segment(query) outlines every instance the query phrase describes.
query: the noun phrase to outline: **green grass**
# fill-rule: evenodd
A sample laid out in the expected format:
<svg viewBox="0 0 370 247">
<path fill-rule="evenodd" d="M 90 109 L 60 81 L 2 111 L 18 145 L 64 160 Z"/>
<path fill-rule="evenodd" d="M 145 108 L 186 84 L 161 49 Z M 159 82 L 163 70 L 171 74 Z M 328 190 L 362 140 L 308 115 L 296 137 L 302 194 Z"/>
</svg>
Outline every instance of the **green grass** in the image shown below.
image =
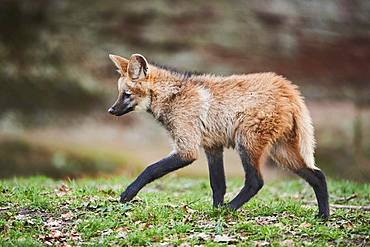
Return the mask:
<svg viewBox="0 0 370 247">
<path fill-rule="evenodd" d="M 208 180 L 170 177 L 149 184 L 139 195 L 135 201 L 129 204 L 118 204 L 119 194 L 130 181 L 125 178 L 99 179 L 88 179 L 65 181 L 57 181 L 42 177 L 35 177 L 24 179 L 0 180 L 0 246 L 28 246 L 69 244 L 70 245 L 141 245 L 164 244 L 178 245 L 185 243 L 192 245 L 230 245 L 228 244 L 259 246 L 267 245 L 278 246 L 308 245 L 319 246 L 326 245 L 347 246 L 370 245 L 370 212 L 361 210 L 332 209 L 331 218 L 325 222 L 313 217 L 317 213 L 316 205 L 311 203 L 315 199 L 311 188 L 302 181 L 298 180 L 269 183 L 249 202 L 241 210 L 234 212 L 223 209 L 212 209 L 211 204 L 211 195 Z M 370 184 L 360 184 L 344 181 L 329 181 L 330 202 L 337 204 L 366 205 L 370 204 L 369 192 Z M 239 180 L 230 180 L 228 184 L 228 191 L 233 191 L 225 196 L 228 201 L 237 191 L 243 182 Z M 350 196 L 355 198 L 346 201 Z"/>
</svg>

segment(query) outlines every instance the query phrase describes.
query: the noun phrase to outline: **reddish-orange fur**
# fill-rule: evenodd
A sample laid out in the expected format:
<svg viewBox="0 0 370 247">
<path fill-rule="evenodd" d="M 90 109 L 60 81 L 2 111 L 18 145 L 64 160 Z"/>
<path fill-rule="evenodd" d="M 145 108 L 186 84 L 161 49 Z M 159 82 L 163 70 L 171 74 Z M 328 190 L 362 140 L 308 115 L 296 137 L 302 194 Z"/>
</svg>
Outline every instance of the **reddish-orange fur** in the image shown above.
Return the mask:
<svg viewBox="0 0 370 247">
<path fill-rule="evenodd" d="M 312 123 L 307 109 L 297 87 L 285 78 L 274 73 L 264 73 L 226 76 L 202 75 L 192 75 L 187 77 L 180 73 L 175 73 L 149 64 L 147 74 L 142 73 L 136 56 L 141 55 L 135 55 L 129 60 L 116 56 L 111 56 L 121 74 L 119 81 L 119 93 L 129 90 L 135 98 L 136 105 L 149 112 L 166 128 L 172 137 L 175 150 L 184 158 L 191 160 L 197 159 L 200 146 L 209 149 L 220 146 L 236 148 L 241 146 L 245 147 L 250 155 L 253 164 L 259 169 L 260 160 L 264 153 L 268 153 L 278 163 L 291 169 L 298 169 L 305 166 L 314 169 L 318 169 L 315 165 L 313 156 L 314 148 L 314 140 Z M 129 76 L 134 70 L 141 75 L 135 81 Z"/>
<path fill-rule="evenodd" d="M 152 114 L 170 132 L 174 145 L 174 153 L 147 167 L 121 195 L 121 202 L 129 201 L 147 184 L 167 174 L 190 164 L 197 158 L 199 148 L 203 147 L 207 156 L 213 197 L 213 206 L 223 205 L 226 186 L 223 164 L 223 147 L 237 148 L 245 173 L 244 185 L 236 197 L 226 205 L 232 209 L 238 209 L 255 195 L 263 187 L 263 180 L 260 171 L 261 158 L 268 154 L 279 164 L 292 170 L 310 184 L 314 190 L 318 202 L 319 216 L 326 219 L 329 215 L 328 193 L 325 175 L 314 165 L 314 144 L 313 128 L 308 111 L 296 86 L 281 76 L 271 73 L 225 76 L 203 75 L 187 75 L 166 70 L 149 64 L 142 55 L 135 54 L 128 60 L 111 54 L 111 58 L 118 68 L 121 76 L 118 82 L 119 98 L 108 111 L 113 115 L 120 116 L 134 110 L 144 110 Z"/>
</svg>

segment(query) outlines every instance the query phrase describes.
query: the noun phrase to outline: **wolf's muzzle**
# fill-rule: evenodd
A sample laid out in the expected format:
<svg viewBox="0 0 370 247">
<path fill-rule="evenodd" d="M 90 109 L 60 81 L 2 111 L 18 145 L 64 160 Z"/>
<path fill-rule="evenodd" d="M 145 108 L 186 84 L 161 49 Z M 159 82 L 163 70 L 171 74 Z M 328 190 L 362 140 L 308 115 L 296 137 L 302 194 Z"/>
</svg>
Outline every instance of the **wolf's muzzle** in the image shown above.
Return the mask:
<svg viewBox="0 0 370 247">
<path fill-rule="evenodd" d="M 134 110 L 134 107 L 125 107 L 120 109 L 116 109 L 113 105 L 112 107 L 108 109 L 108 112 L 113 115 L 117 116 L 121 116 L 125 114 Z"/>
</svg>

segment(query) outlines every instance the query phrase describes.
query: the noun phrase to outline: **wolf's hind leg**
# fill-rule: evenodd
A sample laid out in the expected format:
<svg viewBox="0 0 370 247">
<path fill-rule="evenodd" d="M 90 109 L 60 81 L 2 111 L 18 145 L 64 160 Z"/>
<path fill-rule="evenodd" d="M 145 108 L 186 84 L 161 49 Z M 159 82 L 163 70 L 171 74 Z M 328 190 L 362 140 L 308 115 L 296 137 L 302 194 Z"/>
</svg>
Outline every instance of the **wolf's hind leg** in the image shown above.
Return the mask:
<svg viewBox="0 0 370 247">
<path fill-rule="evenodd" d="M 247 148 L 241 145 L 239 146 L 239 152 L 242 163 L 245 173 L 245 182 L 243 187 L 239 193 L 228 205 L 228 207 L 235 210 L 239 208 L 248 201 L 262 188 L 264 183 L 261 175 L 259 170 L 259 166 L 258 162 L 259 162 L 260 155 L 251 157 L 251 155 Z"/>
<path fill-rule="evenodd" d="M 324 174 L 321 170 L 317 169 L 313 169 L 306 167 L 293 171 L 298 175 L 304 179 L 310 184 L 313 189 L 315 193 L 318 204 L 319 210 L 319 212 L 317 216 L 326 219 L 329 217 L 330 213 L 329 211 L 328 194 L 326 179 Z"/>
<path fill-rule="evenodd" d="M 222 147 L 219 147 L 210 149 L 205 148 L 205 151 L 208 162 L 209 173 L 210 179 L 210 184 L 212 189 L 213 195 L 213 207 L 217 207 L 223 204 L 224 202 L 224 197 L 226 190 L 226 186 L 224 169 L 223 158 L 223 149 Z"/>
<path fill-rule="evenodd" d="M 318 216 L 327 219 L 330 213 L 329 212 L 328 193 L 326 179 L 324 173 L 320 169 L 316 168 L 311 168 L 307 166 L 298 149 L 298 146 L 293 143 L 291 144 L 284 142 L 278 142 L 271 148 L 270 153 L 271 157 L 281 166 L 289 168 L 291 170 L 310 184 L 313 189 L 315 193 L 318 204 L 319 211 Z"/>
</svg>

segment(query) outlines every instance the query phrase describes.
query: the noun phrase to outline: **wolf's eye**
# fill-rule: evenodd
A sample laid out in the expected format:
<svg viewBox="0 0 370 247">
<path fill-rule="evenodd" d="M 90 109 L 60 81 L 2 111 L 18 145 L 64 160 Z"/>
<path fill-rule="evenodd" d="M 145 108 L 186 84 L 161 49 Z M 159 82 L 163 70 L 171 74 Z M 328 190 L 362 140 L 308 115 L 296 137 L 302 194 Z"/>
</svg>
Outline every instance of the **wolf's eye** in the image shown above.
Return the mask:
<svg viewBox="0 0 370 247">
<path fill-rule="evenodd" d="M 125 97 L 127 97 L 131 96 L 131 92 L 127 91 L 125 91 L 124 94 Z"/>
<path fill-rule="evenodd" d="M 122 76 L 122 73 L 120 69 L 116 69 L 118 70 L 114 70 L 121 76 Z"/>
</svg>

